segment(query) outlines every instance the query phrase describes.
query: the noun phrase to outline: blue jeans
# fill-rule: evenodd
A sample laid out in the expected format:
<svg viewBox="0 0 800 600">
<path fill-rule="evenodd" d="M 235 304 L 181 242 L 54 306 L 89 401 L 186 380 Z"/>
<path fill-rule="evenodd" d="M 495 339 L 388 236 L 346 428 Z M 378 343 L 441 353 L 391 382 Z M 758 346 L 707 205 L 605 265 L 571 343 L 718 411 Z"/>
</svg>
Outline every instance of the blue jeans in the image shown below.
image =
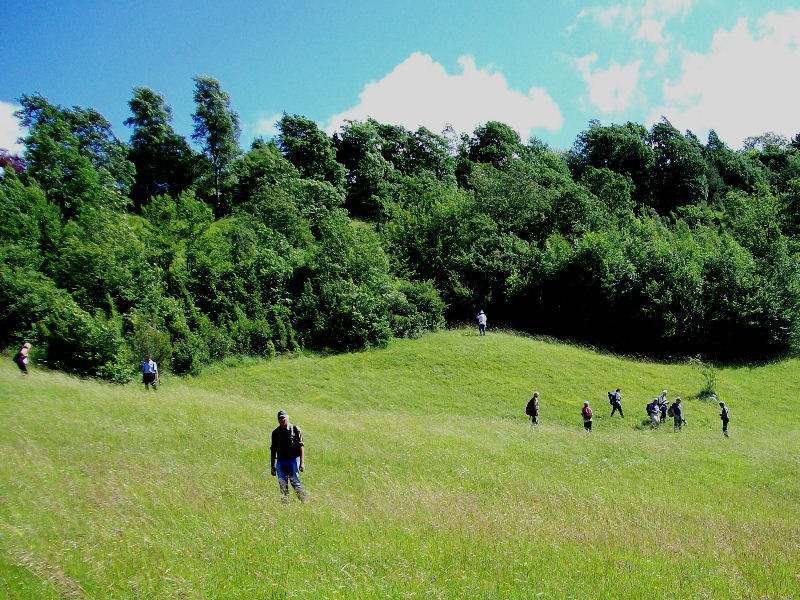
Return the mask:
<svg viewBox="0 0 800 600">
<path fill-rule="evenodd" d="M 299 457 L 291 460 L 276 460 L 276 472 L 283 502 L 289 502 L 288 491 L 288 483 L 290 482 L 301 502 L 305 500 L 305 493 L 299 478 Z"/>
</svg>

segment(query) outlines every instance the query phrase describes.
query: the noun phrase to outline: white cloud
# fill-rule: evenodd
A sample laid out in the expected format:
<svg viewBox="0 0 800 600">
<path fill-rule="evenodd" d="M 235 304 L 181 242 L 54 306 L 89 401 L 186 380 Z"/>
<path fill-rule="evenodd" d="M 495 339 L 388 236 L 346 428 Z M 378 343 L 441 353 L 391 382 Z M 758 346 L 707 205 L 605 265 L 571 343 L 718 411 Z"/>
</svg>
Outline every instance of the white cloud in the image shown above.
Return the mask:
<svg viewBox="0 0 800 600">
<path fill-rule="evenodd" d="M 21 108 L 20 106 L 0 101 L 0 148 L 4 148 L 12 154 L 17 154 L 21 156 L 25 149 L 23 145 L 16 142 L 17 138 L 23 137 L 27 134 L 27 130 L 19 127 L 18 119 L 12 114 Z"/>
<path fill-rule="evenodd" d="M 276 124 L 282 117 L 282 113 L 277 113 L 261 118 L 260 117 L 252 128 L 252 136 L 257 137 L 262 136 L 268 139 L 272 138 L 278 135 L 279 132 Z"/>
<path fill-rule="evenodd" d="M 460 74 L 451 75 L 428 55 L 416 52 L 400 64 L 379 81 L 367 84 L 360 95 L 360 102 L 355 106 L 331 117 L 326 130 L 331 133 L 339 128 L 346 119 L 363 121 L 371 117 L 382 123 L 401 125 L 412 131 L 423 125 L 434 132 L 439 132 L 449 123 L 457 132 L 472 132 L 475 127 L 491 120 L 498 120 L 514 128 L 526 139 L 536 127 L 555 132 L 562 127 L 563 119 L 558 106 L 543 88 L 531 86 L 527 94 L 511 89 L 503 75 L 491 72 L 490 68 L 478 68 L 471 57 L 459 57 Z"/>
<path fill-rule="evenodd" d="M 666 40 L 663 33 L 663 29 L 665 24 L 665 20 L 645 19 L 640 25 L 635 36 L 635 39 L 643 39 L 652 43 L 657 44 L 664 42 Z"/>
<path fill-rule="evenodd" d="M 597 54 L 592 53 L 574 61 L 589 90 L 589 101 L 604 113 L 611 113 L 615 111 L 622 111 L 631 107 L 633 97 L 638 85 L 640 71 L 643 61 L 639 59 L 624 66 L 618 64 L 613 59 L 608 69 L 591 69 L 598 59 Z"/>
<path fill-rule="evenodd" d="M 711 127 L 732 147 L 739 148 L 745 137 L 771 130 L 789 137 L 800 131 L 800 113 L 797 109 L 797 99 L 800 95 L 800 80 L 794 75 L 800 71 L 800 10 L 788 10 L 782 14 L 771 12 L 758 21 L 757 32 L 751 32 L 747 21 L 742 19 L 729 31 L 723 29 L 716 31 L 708 53 L 684 52 L 682 60 L 682 73 L 675 83 L 668 81 L 663 84 L 664 104 L 651 114 L 651 123 L 664 114 L 680 129 L 689 129 L 701 136 Z"/>
<path fill-rule="evenodd" d="M 639 1 L 635 0 L 628 3 L 618 4 L 607 7 L 593 7 L 581 10 L 577 17 L 576 22 L 587 17 L 593 17 L 603 28 L 610 28 L 619 23 L 622 28 L 633 33 L 633 39 L 647 41 L 654 44 L 663 44 L 670 41 L 670 37 L 664 33 L 667 20 L 678 15 L 685 16 L 689 12 L 696 0 L 650 0 L 643 5 Z M 576 25 L 571 25 L 568 30 L 574 29 Z"/>
<path fill-rule="evenodd" d="M 641 15 L 646 18 L 661 15 L 669 17 L 680 13 L 687 15 L 695 1 L 696 0 L 649 0 L 645 5 L 641 11 Z"/>
</svg>

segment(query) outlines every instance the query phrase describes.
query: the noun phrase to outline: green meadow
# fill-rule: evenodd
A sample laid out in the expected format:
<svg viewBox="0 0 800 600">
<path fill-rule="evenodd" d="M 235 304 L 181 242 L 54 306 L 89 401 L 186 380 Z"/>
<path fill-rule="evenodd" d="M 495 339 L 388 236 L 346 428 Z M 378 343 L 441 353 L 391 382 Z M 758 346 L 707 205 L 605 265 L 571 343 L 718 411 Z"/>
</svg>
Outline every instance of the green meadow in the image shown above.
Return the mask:
<svg viewBox="0 0 800 600">
<path fill-rule="evenodd" d="M 297 354 L 266 361 L 244 360 L 216 366 L 198 378 L 163 377 L 160 391 L 145 393 L 140 384 L 116 385 L 35 369 L 24 379 L 7 356 L 0 365 L 0 599 L 93 598 L 713 598 L 800 598 L 800 427 L 797 412 L 800 389 L 800 361 L 794 359 L 753 367 L 717 367 L 715 386 L 731 411 L 730 438 L 723 438 L 716 404 L 696 397 L 706 382 L 696 366 L 635 360 L 545 340 L 496 332 L 480 338 L 473 329 L 454 329 L 411 340 L 393 340 L 387 349 L 327 356 Z M 280 408 L 305 432 L 307 504 L 280 502 L 277 483 L 269 472 L 269 439 Z M 687 427 L 677 434 L 670 424 L 650 430 L 643 405 L 664 389 L 683 398 Z M 541 392 L 540 426 L 532 429 L 523 408 L 535 389 Z M 611 418 L 606 392 L 621 386 L 625 419 Z M 595 411 L 594 432 L 584 433 L 579 410 L 586 399 Z"/>
</svg>

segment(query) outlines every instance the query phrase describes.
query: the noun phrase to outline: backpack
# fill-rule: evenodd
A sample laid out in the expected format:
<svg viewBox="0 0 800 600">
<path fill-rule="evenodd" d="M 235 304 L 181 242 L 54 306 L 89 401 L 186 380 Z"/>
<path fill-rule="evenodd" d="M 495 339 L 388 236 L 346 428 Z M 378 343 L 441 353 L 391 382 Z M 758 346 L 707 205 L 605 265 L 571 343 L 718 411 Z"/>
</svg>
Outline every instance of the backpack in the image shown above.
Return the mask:
<svg viewBox="0 0 800 600">
<path fill-rule="evenodd" d="M 667 411 L 667 415 L 670 417 L 674 417 L 675 415 L 675 404 L 673 403 L 674 404 L 670 405 Z"/>
<path fill-rule="evenodd" d="M 592 419 L 593 413 L 592 414 L 592 409 L 587 406 L 583 408 L 583 415 L 585 420 L 589 420 Z"/>
<path fill-rule="evenodd" d="M 535 413 L 535 398 L 531 398 L 527 404 L 525 410 L 525 414 L 529 416 L 533 416 Z"/>
<path fill-rule="evenodd" d="M 616 400 L 616 396 L 615 393 L 609 392 L 607 392 L 610 404 L 613 405 L 614 405 Z"/>
</svg>

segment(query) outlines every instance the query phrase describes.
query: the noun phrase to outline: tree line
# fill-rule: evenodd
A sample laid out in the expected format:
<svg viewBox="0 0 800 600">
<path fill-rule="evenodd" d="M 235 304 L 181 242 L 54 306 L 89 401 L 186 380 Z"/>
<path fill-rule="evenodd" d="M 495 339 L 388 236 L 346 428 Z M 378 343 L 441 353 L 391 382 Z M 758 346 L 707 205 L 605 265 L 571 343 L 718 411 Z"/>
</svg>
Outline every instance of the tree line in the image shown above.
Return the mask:
<svg viewBox="0 0 800 600">
<path fill-rule="evenodd" d="M 145 352 L 176 373 L 198 373 L 208 362 L 242 354 L 267 356 L 299 349 L 345 351 L 384 345 L 393 337 L 411 336 L 470 318 L 482 307 L 495 324 L 650 356 L 699 354 L 711 359 L 746 360 L 777 356 L 797 349 L 800 324 L 800 140 L 768 134 L 748 138 L 740 151 L 727 147 L 712 130 L 705 145 L 690 132 L 681 133 L 665 119 L 649 128 L 633 123 L 605 125 L 592 121 L 568 151 L 555 150 L 533 138 L 524 143 L 511 127 L 493 120 L 464 135 L 383 124 L 371 119 L 348 122 L 331 137 L 305 116 L 282 114 L 274 140 L 256 139 L 246 152 L 239 147 L 240 122 L 229 97 L 212 77 L 195 77 L 193 139 L 200 151 L 172 129 L 172 110 L 162 95 L 142 86 L 132 89 L 129 142 L 118 140 L 105 118 L 92 108 L 56 106 L 39 94 L 21 96 L 18 118 L 28 130 L 23 157 L 0 155 L 0 341 L 3 346 L 33 340 L 39 361 L 70 372 L 122 381 Z"/>
</svg>

